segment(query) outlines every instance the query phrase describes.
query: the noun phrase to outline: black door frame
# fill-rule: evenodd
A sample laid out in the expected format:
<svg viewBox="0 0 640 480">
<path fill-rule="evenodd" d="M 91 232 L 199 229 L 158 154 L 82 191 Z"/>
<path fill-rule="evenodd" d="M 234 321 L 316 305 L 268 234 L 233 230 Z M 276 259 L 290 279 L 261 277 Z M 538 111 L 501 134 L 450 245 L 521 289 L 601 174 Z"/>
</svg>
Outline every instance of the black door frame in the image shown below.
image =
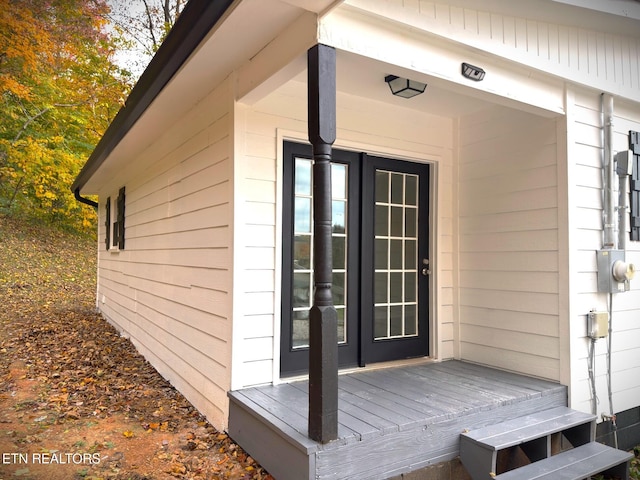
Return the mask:
<svg viewBox="0 0 640 480">
<path fill-rule="evenodd" d="M 347 150 L 333 149 L 333 162 L 349 165 L 348 183 L 349 195 L 347 218 L 347 251 L 358 253 L 347 257 L 347 342 L 338 346 L 339 367 L 344 368 L 362 366 L 368 363 L 429 355 L 429 278 L 419 275 L 419 298 L 423 299 L 424 310 L 419 318 L 419 331 L 424 334 L 412 339 L 373 341 L 373 322 L 361 320 L 365 318 L 373 319 L 373 231 L 374 219 L 372 206 L 375 193 L 375 170 L 379 167 L 384 169 L 425 175 L 419 186 L 420 207 L 419 212 L 419 225 L 429 226 L 429 183 L 430 165 L 426 164 L 369 155 Z M 293 350 L 292 343 L 291 319 L 292 305 L 293 271 L 294 169 L 295 158 L 313 159 L 311 145 L 307 144 L 285 141 L 283 151 L 282 277 L 280 371 L 282 377 L 308 373 L 309 363 L 308 348 Z M 429 232 L 425 231 L 419 245 L 418 258 L 429 258 Z"/>
</svg>

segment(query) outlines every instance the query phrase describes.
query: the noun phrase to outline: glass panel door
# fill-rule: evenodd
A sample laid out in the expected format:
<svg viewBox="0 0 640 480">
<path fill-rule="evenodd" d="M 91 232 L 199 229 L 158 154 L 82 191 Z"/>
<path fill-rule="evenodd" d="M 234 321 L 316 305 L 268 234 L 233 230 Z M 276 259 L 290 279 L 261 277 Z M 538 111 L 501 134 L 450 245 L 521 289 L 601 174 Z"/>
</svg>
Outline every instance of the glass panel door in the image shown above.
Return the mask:
<svg viewBox="0 0 640 480">
<path fill-rule="evenodd" d="M 294 349 L 309 348 L 309 311 L 313 302 L 313 227 L 312 160 L 305 158 L 295 158 L 294 228 L 293 266 L 292 270 L 293 282 L 292 296 L 293 300 L 292 336 L 291 343 Z M 332 201 L 333 285 L 333 301 L 338 317 L 338 343 L 347 342 L 347 316 L 346 312 L 347 298 L 346 284 L 347 268 L 347 253 L 348 175 L 348 165 L 332 163 L 331 167 L 332 185 Z"/>
<path fill-rule="evenodd" d="M 366 156 L 363 163 L 362 274 L 362 317 L 361 321 L 363 354 L 363 363 L 394 360 L 428 355 L 429 324 L 428 319 L 428 270 L 422 268 L 428 264 L 429 178 L 429 165 L 371 156 Z"/>
<path fill-rule="evenodd" d="M 428 311 L 428 277 L 422 270 L 428 263 L 429 165 L 390 159 L 334 149 L 331 166 L 332 186 L 333 301 L 338 317 L 338 354 L 340 367 L 362 366 L 368 363 L 428 355 Z M 284 144 L 283 195 L 282 315 L 281 330 L 281 371 L 284 376 L 308 372 L 309 312 L 313 302 L 313 269 L 314 257 L 313 220 L 313 163 L 310 145 L 288 143 Z"/>
<path fill-rule="evenodd" d="M 309 311 L 313 302 L 313 275 L 314 253 L 313 222 L 313 164 L 311 146 L 286 142 L 284 146 L 283 193 L 283 234 L 281 320 L 281 371 L 283 375 L 305 374 L 308 369 L 309 328 Z M 358 328 L 360 315 L 359 288 L 360 261 L 359 256 L 360 226 L 360 153 L 334 150 L 331 166 L 332 192 L 332 296 L 338 319 L 337 331 L 339 363 L 341 367 L 352 367 L 358 365 L 360 341 Z"/>
<path fill-rule="evenodd" d="M 417 197 L 419 179 L 417 175 L 377 169 L 375 173 L 374 240 L 374 319 L 373 340 L 412 337 L 419 335 L 417 308 L 418 290 L 418 270 L 417 245 L 418 219 L 419 215 Z"/>
</svg>

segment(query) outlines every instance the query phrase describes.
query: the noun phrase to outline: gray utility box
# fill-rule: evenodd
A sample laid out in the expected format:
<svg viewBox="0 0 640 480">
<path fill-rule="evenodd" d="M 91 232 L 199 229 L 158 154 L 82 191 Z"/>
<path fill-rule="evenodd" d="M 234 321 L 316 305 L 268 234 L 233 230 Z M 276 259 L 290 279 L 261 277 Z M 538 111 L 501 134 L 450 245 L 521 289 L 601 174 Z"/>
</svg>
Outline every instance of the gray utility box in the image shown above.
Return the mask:
<svg viewBox="0 0 640 480">
<path fill-rule="evenodd" d="M 619 281 L 614 277 L 613 270 L 614 264 L 618 261 L 625 262 L 625 251 L 623 250 L 604 249 L 597 251 L 597 275 L 598 291 L 605 293 L 616 293 L 628 291 L 628 281 Z"/>
</svg>

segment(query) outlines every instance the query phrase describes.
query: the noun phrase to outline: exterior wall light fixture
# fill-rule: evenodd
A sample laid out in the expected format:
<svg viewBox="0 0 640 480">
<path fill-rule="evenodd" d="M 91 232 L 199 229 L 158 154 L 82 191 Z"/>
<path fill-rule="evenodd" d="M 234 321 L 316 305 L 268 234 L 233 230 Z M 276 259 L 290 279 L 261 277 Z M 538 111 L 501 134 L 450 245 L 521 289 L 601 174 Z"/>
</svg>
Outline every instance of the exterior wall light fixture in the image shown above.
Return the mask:
<svg viewBox="0 0 640 480">
<path fill-rule="evenodd" d="M 485 72 L 482 68 L 466 63 L 462 63 L 462 75 L 465 77 L 475 81 L 482 81 L 485 76 Z"/>
<path fill-rule="evenodd" d="M 384 81 L 388 84 L 392 94 L 404 98 L 411 98 L 424 92 L 428 84 L 392 75 L 387 75 Z"/>
</svg>

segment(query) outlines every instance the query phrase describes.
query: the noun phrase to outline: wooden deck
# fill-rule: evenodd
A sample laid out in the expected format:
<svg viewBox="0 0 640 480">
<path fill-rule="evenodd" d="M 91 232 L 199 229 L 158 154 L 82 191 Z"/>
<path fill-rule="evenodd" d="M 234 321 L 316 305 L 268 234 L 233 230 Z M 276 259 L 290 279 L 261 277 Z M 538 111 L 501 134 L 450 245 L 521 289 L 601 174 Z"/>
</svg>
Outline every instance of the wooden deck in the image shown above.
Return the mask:
<svg viewBox="0 0 640 480">
<path fill-rule="evenodd" d="M 427 363 L 342 374 L 339 379 L 339 439 L 324 446 L 307 438 L 308 382 L 304 381 L 252 388 L 230 392 L 229 435 L 278 480 L 299 479 L 384 479 L 458 457 L 459 451 L 459 436 L 464 430 L 477 428 L 567 403 L 567 389 L 559 384 L 463 362 L 453 360 L 440 363 Z"/>
</svg>

